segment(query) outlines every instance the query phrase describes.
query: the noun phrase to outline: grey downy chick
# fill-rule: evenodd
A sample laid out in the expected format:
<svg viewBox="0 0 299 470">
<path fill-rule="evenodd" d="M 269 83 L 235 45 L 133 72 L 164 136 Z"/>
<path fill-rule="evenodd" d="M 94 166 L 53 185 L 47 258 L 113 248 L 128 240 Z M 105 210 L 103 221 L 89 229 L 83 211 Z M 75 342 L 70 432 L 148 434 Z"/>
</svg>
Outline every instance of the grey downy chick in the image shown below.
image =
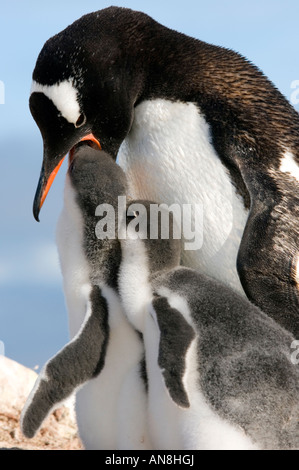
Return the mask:
<svg viewBox="0 0 299 470">
<path fill-rule="evenodd" d="M 295 338 L 254 305 L 227 286 L 194 270 L 179 266 L 180 244 L 172 235 L 174 221 L 170 211 L 170 237 L 162 240 L 161 234 L 163 217 L 157 222 L 151 220 L 150 202 L 139 201 L 140 210 L 133 210 L 128 226 L 128 237 L 122 241 L 122 259 L 119 275 L 120 294 L 129 321 L 143 334 L 148 381 L 148 415 L 151 439 L 155 449 L 295 449 L 299 447 L 299 366 L 291 361 L 292 347 Z M 158 223 L 160 236 L 155 240 L 149 238 L 153 223 Z M 139 226 L 139 239 L 129 227 Z M 163 208 L 164 220 L 168 217 Z"/>
</svg>

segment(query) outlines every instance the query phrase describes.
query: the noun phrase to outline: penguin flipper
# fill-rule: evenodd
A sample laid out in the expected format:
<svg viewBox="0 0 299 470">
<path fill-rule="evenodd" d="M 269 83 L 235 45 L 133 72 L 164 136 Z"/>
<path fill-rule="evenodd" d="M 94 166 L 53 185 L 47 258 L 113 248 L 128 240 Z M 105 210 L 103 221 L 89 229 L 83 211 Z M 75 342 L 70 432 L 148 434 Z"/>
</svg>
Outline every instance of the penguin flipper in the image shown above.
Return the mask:
<svg viewBox="0 0 299 470">
<path fill-rule="evenodd" d="M 84 323 L 79 332 L 59 353 L 47 362 L 40 374 L 22 412 L 21 419 L 21 428 L 23 433 L 26 437 L 31 438 L 35 435 L 44 420 L 53 409 L 72 394 L 76 388 L 98 375 L 103 367 L 106 348 L 108 337 L 108 310 L 106 300 L 102 297 L 101 292 L 98 286 L 94 286 L 91 292 L 89 302 L 90 307 L 87 312 Z"/>
<path fill-rule="evenodd" d="M 187 393 L 184 386 L 183 381 L 186 365 L 186 354 L 195 336 L 194 328 L 187 322 L 182 314 L 178 310 L 171 307 L 168 302 L 167 298 L 156 296 L 152 302 L 152 316 L 156 318 L 158 326 L 160 330 L 160 339 L 158 359 L 158 364 L 162 372 L 166 387 L 173 401 L 179 406 L 187 409 L 190 405 Z"/>
<path fill-rule="evenodd" d="M 245 229 L 238 254 L 237 267 L 241 283 L 248 298 L 283 327 L 294 334 L 295 338 L 299 338 L 299 288 L 298 281 L 299 273 L 297 272 L 298 254 L 299 212 L 299 197 L 291 202 L 283 199 L 275 203 L 266 200 L 262 203 L 259 199 L 252 207 Z"/>
</svg>

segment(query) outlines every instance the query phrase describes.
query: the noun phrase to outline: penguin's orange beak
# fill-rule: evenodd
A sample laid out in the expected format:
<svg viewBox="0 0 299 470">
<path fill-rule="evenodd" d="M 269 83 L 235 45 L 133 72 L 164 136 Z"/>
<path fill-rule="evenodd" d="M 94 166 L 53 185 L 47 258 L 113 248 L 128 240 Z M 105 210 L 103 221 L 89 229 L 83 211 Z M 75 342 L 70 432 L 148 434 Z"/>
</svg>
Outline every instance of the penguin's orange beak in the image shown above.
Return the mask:
<svg viewBox="0 0 299 470">
<path fill-rule="evenodd" d="M 102 150 L 100 142 L 98 141 L 92 133 L 91 133 L 87 135 L 80 140 L 80 142 L 85 141 L 90 141 L 95 143 L 99 149 L 100 150 Z"/>
<path fill-rule="evenodd" d="M 39 204 L 39 209 L 40 211 L 42 207 L 54 180 L 65 158 L 64 156 L 61 160 L 51 173 L 47 180 L 47 181 L 41 195 L 40 206 Z"/>
<path fill-rule="evenodd" d="M 39 222 L 39 214 L 42 207 L 44 203 L 50 189 L 61 166 L 66 156 L 63 156 L 52 170 L 47 170 L 46 168 L 45 161 L 44 161 L 41 172 L 34 200 L 33 209 L 33 214 L 35 219 Z M 85 136 L 79 141 L 92 141 L 101 151 L 101 146 L 99 141 L 95 137 L 93 134 L 89 134 Z M 72 148 L 70 151 L 70 158 L 72 158 Z"/>
<path fill-rule="evenodd" d="M 92 146 L 98 149 L 101 150 L 102 150 L 102 148 L 100 142 L 96 139 L 92 133 L 83 137 L 80 141 L 80 142 L 87 141 L 91 142 L 94 144 L 96 144 Z M 72 162 L 76 145 L 70 150 L 69 155 L 69 164 Z"/>
</svg>

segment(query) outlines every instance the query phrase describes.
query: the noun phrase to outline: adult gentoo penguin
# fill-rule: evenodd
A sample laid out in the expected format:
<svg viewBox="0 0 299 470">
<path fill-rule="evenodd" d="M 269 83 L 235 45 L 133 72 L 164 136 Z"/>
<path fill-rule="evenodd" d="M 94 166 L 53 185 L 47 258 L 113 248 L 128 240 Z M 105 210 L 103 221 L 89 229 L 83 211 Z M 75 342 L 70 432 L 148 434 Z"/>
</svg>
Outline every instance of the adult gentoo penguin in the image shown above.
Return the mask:
<svg viewBox="0 0 299 470">
<path fill-rule="evenodd" d="M 146 415 L 146 386 L 143 376 L 143 365 L 144 351 L 141 337 L 129 323 L 121 307 L 117 284 L 118 267 L 121 259 L 119 241 L 114 238 L 99 239 L 95 233 L 95 209 L 100 204 L 117 205 L 118 197 L 126 194 L 126 179 L 123 172 L 110 156 L 85 144 L 81 144 L 71 152 L 71 159 L 65 185 L 65 205 L 58 224 L 58 244 L 68 309 L 70 314 L 70 327 L 74 338 L 55 356 L 47 362 L 39 376 L 22 412 L 22 430 L 27 437 L 33 437 L 49 413 L 77 389 L 76 412 L 80 436 L 86 449 L 138 449 L 142 450 L 151 448 L 147 434 Z M 117 231 L 117 219 L 115 225 Z"/>
<path fill-rule="evenodd" d="M 119 273 L 119 289 L 123 307 L 133 326 L 142 333 L 145 347 L 145 356 L 148 384 L 148 416 L 150 437 L 155 449 L 243 450 L 298 449 L 299 443 L 299 366 L 291 361 L 290 346 L 294 340 L 293 336 L 248 300 L 224 284 L 192 269 L 179 266 L 180 248 L 178 240 L 161 238 L 161 230 L 156 240 L 150 239 L 151 225 L 151 204 L 146 201 L 134 201 L 134 209 L 137 203 L 147 210 L 137 210 L 140 230 L 138 239 L 128 225 L 127 238 L 121 240 L 122 258 Z"/>
<path fill-rule="evenodd" d="M 88 134 L 118 160 L 127 173 L 133 197 L 143 198 L 168 203 L 194 204 L 194 217 L 203 217 L 203 242 L 200 250 L 183 252 L 183 264 L 214 276 L 245 292 L 249 298 L 282 325 L 299 337 L 298 300 L 299 267 L 298 246 L 299 208 L 298 202 L 299 158 L 299 115 L 282 95 L 256 67 L 233 51 L 207 44 L 167 28 L 142 13 L 123 8 L 111 7 L 82 17 L 45 43 L 35 66 L 29 107 L 44 139 L 44 156 L 40 179 L 34 202 L 34 214 L 37 220 L 41 206 L 62 159 L 71 148 Z"/>
</svg>

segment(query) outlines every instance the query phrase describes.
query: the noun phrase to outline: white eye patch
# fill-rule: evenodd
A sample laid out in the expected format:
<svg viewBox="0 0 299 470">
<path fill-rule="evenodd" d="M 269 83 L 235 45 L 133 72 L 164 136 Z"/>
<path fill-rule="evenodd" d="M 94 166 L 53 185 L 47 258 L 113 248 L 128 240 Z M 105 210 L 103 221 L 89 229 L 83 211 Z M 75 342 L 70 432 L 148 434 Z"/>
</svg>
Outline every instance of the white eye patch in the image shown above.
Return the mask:
<svg viewBox="0 0 299 470">
<path fill-rule="evenodd" d="M 56 107 L 62 116 L 69 122 L 75 125 L 80 115 L 80 108 L 77 97 L 78 93 L 77 89 L 75 88 L 71 79 L 68 79 L 56 84 L 48 86 L 49 85 L 43 85 L 35 81 L 32 82 L 31 93 L 38 92 L 42 93 L 50 99 Z"/>
</svg>

